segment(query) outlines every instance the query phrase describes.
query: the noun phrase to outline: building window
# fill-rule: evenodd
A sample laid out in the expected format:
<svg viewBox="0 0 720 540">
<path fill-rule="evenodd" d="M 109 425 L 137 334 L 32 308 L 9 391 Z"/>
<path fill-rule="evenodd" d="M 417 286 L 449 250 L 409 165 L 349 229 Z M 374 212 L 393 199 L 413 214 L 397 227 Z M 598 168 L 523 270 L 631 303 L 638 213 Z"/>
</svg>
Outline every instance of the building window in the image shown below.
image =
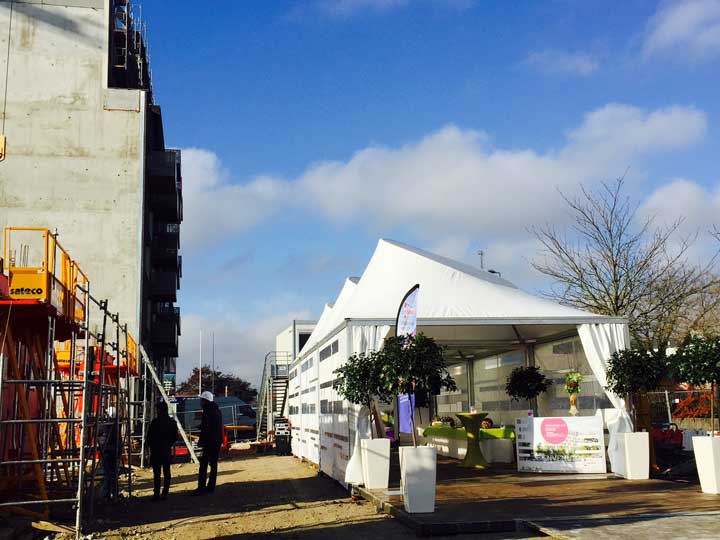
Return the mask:
<svg viewBox="0 0 720 540">
<path fill-rule="evenodd" d="M 470 410 L 469 401 L 468 378 L 468 364 L 464 361 L 463 363 L 451 364 L 448 367 L 449 372 L 455 382 L 457 387 L 457 391 L 449 392 L 444 390 L 436 397 L 437 409 L 437 414 L 441 416 L 447 416 L 459 412 L 466 412 Z"/>
<path fill-rule="evenodd" d="M 566 416 L 569 405 L 568 396 L 564 389 L 565 375 L 572 370 L 576 370 L 584 376 L 584 381 L 581 385 L 581 392 L 578 397 L 578 408 L 581 414 L 592 414 L 599 408 L 613 408 L 602 387 L 597 381 L 588 363 L 579 336 L 535 346 L 535 363 L 552 383 L 548 390 L 538 397 L 538 415 L 543 416 Z"/>
<path fill-rule="evenodd" d="M 525 350 L 516 350 L 483 358 L 473 361 L 473 382 L 474 404 L 478 411 L 488 412 L 491 419 L 498 425 L 513 425 L 520 411 L 525 411 L 532 407 L 526 400 L 515 401 L 510 399 L 505 390 L 507 378 L 513 369 L 519 366 L 525 365 Z"/>
<path fill-rule="evenodd" d="M 339 343 L 337 339 L 329 345 L 321 350 L 319 354 L 319 359 L 321 362 L 338 352 L 339 348 Z"/>
<path fill-rule="evenodd" d="M 300 353 L 307 342 L 310 337 L 311 333 L 300 333 L 298 339 L 298 350 Z"/>
<path fill-rule="evenodd" d="M 301 365 L 301 372 L 303 373 L 313 367 L 313 358 L 311 358 L 305 362 Z"/>
</svg>

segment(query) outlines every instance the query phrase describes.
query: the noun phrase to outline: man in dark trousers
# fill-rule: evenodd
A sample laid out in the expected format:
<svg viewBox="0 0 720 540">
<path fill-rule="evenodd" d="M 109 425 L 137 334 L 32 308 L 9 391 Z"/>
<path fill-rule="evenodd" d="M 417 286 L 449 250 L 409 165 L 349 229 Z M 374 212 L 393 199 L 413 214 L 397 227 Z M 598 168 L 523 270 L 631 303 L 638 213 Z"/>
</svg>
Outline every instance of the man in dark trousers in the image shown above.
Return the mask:
<svg viewBox="0 0 720 540">
<path fill-rule="evenodd" d="M 217 464 L 223 439 L 223 423 L 221 411 L 214 401 L 214 395 L 210 392 L 206 391 L 201 394 L 201 403 L 203 411 L 201 422 L 201 430 L 198 444 L 203 450 L 199 468 L 198 487 L 191 495 L 200 495 L 204 493 L 212 493 L 215 489 L 217 473 Z M 208 464 L 210 468 L 210 475 L 206 482 Z"/>
<path fill-rule="evenodd" d="M 168 494 L 171 480 L 171 450 L 177 439 L 178 434 L 176 422 L 168 414 L 168 405 L 162 401 L 157 404 L 157 416 L 150 424 L 147 437 L 147 443 L 150 448 L 150 461 L 153 468 L 154 478 L 154 490 L 153 501 L 160 499 L 165 500 Z M 162 493 L 160 495 L 160 482 L 161 468 L 164 478 Z"/>
<path fill-rule="evenodd" d="M 109 406 L 106 411 L 106 415 L 100 419 L 98 427 L 98 441 L 103 471 L 102 496 L 108 499 L 114 499 L 118 494 L 118 481 L 117 477 L 118 469 L 118 456 L 120 452 L 120 441 L 118 436 L 117 423 L 117 409 L 113 406 Z"/>
</svg>

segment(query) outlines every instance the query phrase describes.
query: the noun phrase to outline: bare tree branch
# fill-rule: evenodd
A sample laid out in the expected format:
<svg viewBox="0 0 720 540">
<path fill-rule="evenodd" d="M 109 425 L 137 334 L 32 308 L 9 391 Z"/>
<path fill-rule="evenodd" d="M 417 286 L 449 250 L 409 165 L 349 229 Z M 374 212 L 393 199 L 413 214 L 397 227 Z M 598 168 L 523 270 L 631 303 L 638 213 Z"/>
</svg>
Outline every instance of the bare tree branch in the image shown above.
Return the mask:
<svg viewBox="0 0 720 540">
<path fill-rule="evenodd" d="M 720 280 L 716 272 L 719 251 L 701 266 L 688 263 L 688 254 L 698 235 L 677 239 L 682 219 L 665 226 L 656 226 L 654 217 L 648 217 L 638 223 L 637 214 L 638 206 L 623 194 L 624 176 L 614 182 L 603 182 L 597 192 L 582 188 L 579 196 L 571 198 L 561 193 L 572 219 L 570 230 L 572 237 L 550 225 L 530 229 L 543 246 L 538 257 L 532 264 L 540 272 L 553 279 L 556 287 L 547 295 L 565 304 L 600 314 L 629 317 L 632 337 L 646 347 L 662 347 L 679 340 L 690 331 L 704 328 L 720 322 Z M 713 234 L 720 242 L 720 231 L 716 226 Z"/>
</svg>

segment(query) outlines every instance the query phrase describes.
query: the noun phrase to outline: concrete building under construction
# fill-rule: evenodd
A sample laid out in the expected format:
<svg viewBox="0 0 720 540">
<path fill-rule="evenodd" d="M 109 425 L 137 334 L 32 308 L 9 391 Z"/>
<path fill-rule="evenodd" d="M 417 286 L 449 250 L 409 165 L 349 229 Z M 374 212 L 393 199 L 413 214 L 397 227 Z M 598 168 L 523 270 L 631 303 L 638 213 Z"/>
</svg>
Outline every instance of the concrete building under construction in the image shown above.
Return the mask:
<svg viewBox="0 0 720 540">
<path fill-rule="evenodd" d="M 180 229 L 182 215 L 181 151 L 165 148 L 161 108 L 154 103 L 145 28 L 130 0 L 0 0 L 0 116 L 2 123 L 0 149 L 0 228 L 7 226 L 46 227 L 59 233 L 58 238 L 93 278 L 93 295 L 109 299 L 110 310 L 123 314 L 132 335 L 137 335 L 160 372 L 174 372 L 180 329 L 179 309 L 175 305 L 181 272 Z"/>
</svg>

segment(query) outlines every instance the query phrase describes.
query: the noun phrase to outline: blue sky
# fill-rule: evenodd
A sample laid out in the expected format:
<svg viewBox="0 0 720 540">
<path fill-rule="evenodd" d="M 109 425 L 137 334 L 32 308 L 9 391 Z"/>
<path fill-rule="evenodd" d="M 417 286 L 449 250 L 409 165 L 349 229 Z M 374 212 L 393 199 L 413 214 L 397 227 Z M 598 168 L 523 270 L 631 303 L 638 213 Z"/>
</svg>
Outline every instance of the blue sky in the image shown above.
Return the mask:
<svg viewBox="0 0 720 540">
<path fill-rule="evenodd" d="M 608 10 L 606 2 L 482 2 L 471 0 L 316 0 L 266 2 L 246 0 L 204 10 L 188 1 L 144 3 L 156 96 L 163 109 L 167 145 L 183 148 L 186 218 L 183 228 L 184 272 L 181 296 L 183 328 L 178 374 L 185 375 L 197 358 L 199 329 L 216 333 L 216 361 L 221 367 L 256 381 L 264 353 L 274 348 L 273 336 L 294 317 L 314 317 L 336 296 L 345 276 L 361 273 L 379 237 L 390 237 L 476 264 L 479 248 L 486 250 L 486 260 L 523 288 L 536 291 L 546 285 L 528 265 L 538 250 L 526 227 L 548 222 L 566 224 L 557 188 L 569 193 L 621 175 L 629 166 L 628 189 L 641 205 L 639 213 L 669 220 L 684 215 L 686 231 L 706 231 L 720 216 L 719 133 L 720 0 L 672 2 L 625 1 Z M 705 235 L 700 236 L 697 255 L 705 253 Z"/>
</svg>

